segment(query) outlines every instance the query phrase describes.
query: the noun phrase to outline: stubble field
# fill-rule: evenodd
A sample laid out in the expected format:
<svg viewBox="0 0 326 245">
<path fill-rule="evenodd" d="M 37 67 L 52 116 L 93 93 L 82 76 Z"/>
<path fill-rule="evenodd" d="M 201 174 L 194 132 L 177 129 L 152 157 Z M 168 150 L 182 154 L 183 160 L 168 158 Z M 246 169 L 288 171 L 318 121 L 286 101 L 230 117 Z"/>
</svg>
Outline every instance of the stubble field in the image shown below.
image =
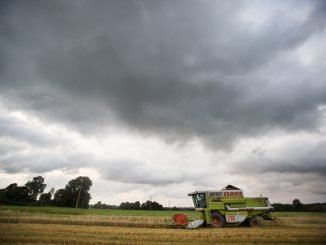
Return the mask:
<svg viewBox="0 0 326 245">
<path fill-rule="evenodd" d="M 88 210 L 56 208 L 18 207 L 0 206 L 0 244 L 126 244 L 232 244 L 326 244 L 326 213 L 274 213 L 277 219 L 273 221 L 262 221 L 262 226 L 258 228 L 236 227 L 226 227 L 221 229 L 203 228 L 192 230 L 178 229 L 172 224 L 171 216 L 176 212 L 162 211 L 131 211 L 109 210 Z M 192 216 L 196 216 L 196 212 L 181 212 Z"/>
</svg>

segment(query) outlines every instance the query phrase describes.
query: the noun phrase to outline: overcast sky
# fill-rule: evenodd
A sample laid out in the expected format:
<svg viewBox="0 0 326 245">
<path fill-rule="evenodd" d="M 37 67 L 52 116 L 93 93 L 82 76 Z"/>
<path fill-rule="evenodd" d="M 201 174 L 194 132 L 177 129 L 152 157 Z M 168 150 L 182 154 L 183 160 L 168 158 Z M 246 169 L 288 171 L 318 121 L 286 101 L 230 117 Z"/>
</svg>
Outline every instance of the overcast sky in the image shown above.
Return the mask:
<svg viewBox="0 0 326 245">
<path fill-rule="evenodd" d="M 93 180 L 91 204 L 100 201 L 111 204 L 119 204 L 123 201 L 146 201 L 151 197 L 165 206 L 192 206 L 187 193 L 197 190 L 216 190 L 230 184 L 243 188 L 246 196 L 268 196 L 272 202 L 290 203 L 297 197 L 304 203 L 326 202 L 326 1 L 230 1 L 200 0 L 162 1 L 140 0 L 110 1 L 98 0 L 14 1 L 10 0 L 0 2 L 0 189 L 14 182 L 22 185 L 35 176 L 44 176 L 47 190 L 63 188 L 69 180 L 79 176 L 88 176 Z"/>
</svg>

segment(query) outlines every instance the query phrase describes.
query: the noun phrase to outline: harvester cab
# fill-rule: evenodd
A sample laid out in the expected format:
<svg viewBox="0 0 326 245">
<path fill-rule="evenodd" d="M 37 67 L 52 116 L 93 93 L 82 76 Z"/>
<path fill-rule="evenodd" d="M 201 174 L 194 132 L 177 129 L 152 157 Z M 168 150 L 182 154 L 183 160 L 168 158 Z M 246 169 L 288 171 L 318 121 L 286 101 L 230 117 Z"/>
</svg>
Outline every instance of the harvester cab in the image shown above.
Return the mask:
<svg viewBox="0 0 326 245">
<path fill-rule="evenodd" d="M 259 223 L 257 219 L 258 215 L 264 219 L 271 220 L 273 219 L 271 212 L 273 208 L 266 197 L 256 197 L 252 198 L 244 197 L 242 190 L 232 185 L 229 185 L 218 191 L 197 191 L 187 194 L 192 197 L 192 198 L 196 211 L 200 212 L 202 222 L 196 222 L 196 224 L 202 223 L 204 225 L 210 226 L 215 228 L 222 227 L 226 224 L 242 224 L 253 227 L 258 226 Z M 173 219 L 178 223 L 175 217 L 180 218 L 177 214 Z M 193 222 L 189 227 L 194 227 Z M 183 224 L 187 225 L 187 221 Z M 190 219 L 183 219 L 188 221 Z"/>
<path fill-rule="evenodd" d="M 206 199 L 207 201 L 206 194 L 205 192 L 193 192 L 195 193 L 191 193 L 187 195 L 192 196 L 193 201 L 195 208 L 207 208 L 207 204 Z"/>
</svg>

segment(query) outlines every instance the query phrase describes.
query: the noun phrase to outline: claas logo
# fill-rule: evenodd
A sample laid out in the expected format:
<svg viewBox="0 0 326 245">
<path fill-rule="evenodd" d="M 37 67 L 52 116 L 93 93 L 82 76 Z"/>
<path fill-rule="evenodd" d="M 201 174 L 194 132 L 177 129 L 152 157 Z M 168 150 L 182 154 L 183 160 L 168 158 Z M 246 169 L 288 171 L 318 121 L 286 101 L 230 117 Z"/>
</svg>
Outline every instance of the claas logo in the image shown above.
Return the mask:
<svg viewBox="0 0 326 245">
<path fill-rule="evenodd" d="M 227 196 L 236 196 L 243 197 L 243 193 L 241 192 L 224 192 L 224 194 L 222 195 Z"/>
</svg>

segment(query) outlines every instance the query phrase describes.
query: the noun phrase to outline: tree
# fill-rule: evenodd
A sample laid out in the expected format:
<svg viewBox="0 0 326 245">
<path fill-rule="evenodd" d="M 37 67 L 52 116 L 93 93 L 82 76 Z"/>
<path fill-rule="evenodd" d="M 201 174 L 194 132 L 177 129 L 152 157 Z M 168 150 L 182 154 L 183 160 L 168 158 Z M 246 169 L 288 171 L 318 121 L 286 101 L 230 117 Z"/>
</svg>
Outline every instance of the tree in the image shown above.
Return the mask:
<svg viewBox="0 0 326 245">
<path fill-rule="evenodd" d="M 100 201 L 97 202 L 97 203 L 93 205 L 93 208 L 102 209 L 107 209 L 108 207 L 108 205 L 104 203 L 103 203 Z"/>
<path fill-rule="evenodd" d="M 160 204 L 154 201 L 155 202 L 150 201 L 146 201 L 148 202 L 142 204 L 141 207 L 141 209 L 148 210 L 163 210 L 163 206 Z"/>
<path fill-rule="evenodd" d="M 89 206 L 89 202 L 91 198 L 89 191 L 92 185 L 92 182 L 89 177 L 85 176 L 80 176 L 75 179 L 69 181 L 65 188 L 66 189 L 60 189 L 55 193 L 54 198 L 54 203 L 58 206 L 75 207 L 84 208 L 88 208 Z"/>
<path fill-rule="evenodd" d="M 67 200 L 66 202 L 67 197 L 65 189 L 60 189 L 56 191 L 54 195 L 53 203 L 57 206 L 66 206 L 66 204 Z"/>
<path fill-rule="evenodd" d="M 11 184 L 6 188 L 0 190 L 0 201 L 4 203 L 13 204 L 28 204 L 35 203 L 38 195 L 42 193 L 43 193 L 44 189 L 46 186 L 46 184 L 44 184 L 44 178 L 40 176 L 36 176 L 38 177 L 34 177 L 32 181 L 28 181 L 24 186 L 19 186 L 15 183 Z"/>
<path fill-rule="evenodd" d="M 140 202 L 138 201 L 134 202 L 136 203 L 123 202 L 121 203 L 119 207 L 121 208 L 119 209 L 130 210 L 139 210 L 141 205 L 140 206 Z"/>
<path fill-rule="evenodd" d="M 294 210 L 294 206 L 290 204 L 274 203 L 276 204 L 272 204 L 272 205 L 276 212 L 277 211 L 292 211 Z"/>
<path fill-rule="evenodd" d="M 6 193 L 5 189 L 0 189 L 0 201 L 1 203 L 4 199 Z"/>
<path fill-rule="evenodd" d="M 30 203 L 31 201 L 29 193 L 28 188 L 24 186 L 19 186 L 15 183 L 14 183 L 12 184 L 11 184 L 7 187 L 5 189 L 1 189 L 0 194 L 1 192 L 1 200 L 0 200 L 2 203 L 13 204 L 20 204 L 18 205 Z"/>
<path fill-rule="evenodd" d="M 299 199 L 294 199 L 293 202 L 293 204 L 292 204 L 295 210 L 298 211 L 302 211 L 304 206 L 300 201 Z"/>
<path fill-rule="evenodd" d="M 72 207 L 76 207 L 88 208 L 89 206 L 89 202 L 91 198 L 89 191 L 92 185 L 92 182 L 89 177 L 85 176 L 80 176 L 68 182 L 65 189 L 67 191 L 68 195 L 68 202 L 67 204 Z"/>
<path fill-rule="evenodd" d="M 137 200 L 134 204 L 134 209 L 139 210 L 141 206 L 140 202 L 138 201 Z"/>
<path fill-rule="evenodd" d="M 15 197 L 11 200 L 13 201 L 22 204 L 27 204 L 33 201 L 30 196 L 29 193 L 29 189 L 27 187 L 23 186 L 18 186 L 15 190 Z"/>
<path fill-rule="evenodd" d="M 51 192 L 47 192 L 49 193 L 42 193 L 40 196 L 40 200 L 39 198 L 40 204 L 41 205 L 47 205 L 51 204 L 51 200 L 52 196 Z"/>
<path fill-rule="evenodd" d="M 25 185 L 25 186 L 28 190 L 28 195 L 29 193 L 30 199 L 35 202 L 39 194 L 42 194 L 46 186 L 46 184 L 44 184 L 44 178 L 41 176 L 36 176 L 38 177 L 34 177 L 32 181 L 28 181 Z"/>
<path fill-rule="evenodd" d="M 16 184 L 18 183 L 13 183 L 11 184 L 5 188 L 0 190 L 1 195 L 0 197 L 3 202 L 9 201 L 13 199 L 16 195 L 18 185 Z"/>
<path fill-rule="evenodd" d="M 96 204 L 92 205 L 92 208 L 101 209 L 117 209 L 120 207 L 113 205 L 111 205 L 103 203 L 100 201 L 99 200 Z"/>
</svg>

